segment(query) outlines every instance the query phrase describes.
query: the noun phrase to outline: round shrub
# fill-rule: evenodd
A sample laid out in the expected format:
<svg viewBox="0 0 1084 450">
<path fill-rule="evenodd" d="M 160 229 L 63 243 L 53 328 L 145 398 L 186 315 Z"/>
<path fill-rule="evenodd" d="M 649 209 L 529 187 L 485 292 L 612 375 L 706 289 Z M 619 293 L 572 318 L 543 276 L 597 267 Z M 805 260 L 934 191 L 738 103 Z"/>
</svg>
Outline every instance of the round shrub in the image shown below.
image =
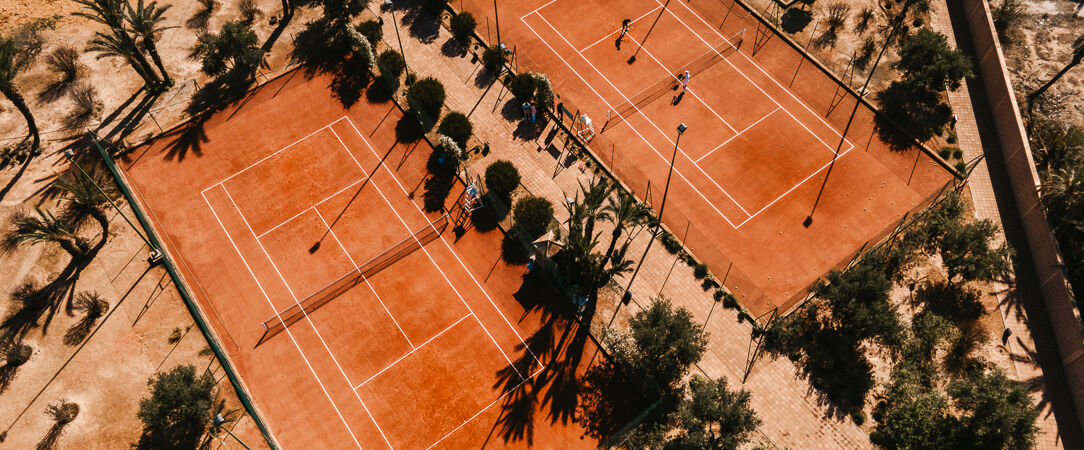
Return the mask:
<svg viewBox="0 0 1084 450">
<path fill-rule="evenodd" d="M 661 239 L 662 244 L 667 251 L 672 254 L 677 254 L 681 249 L 681 244 L 672 233 L 667 232 L 663 232 Z"/>
<path fill-rule="evenodd" d="M 953 151 L 953 157 L 957 159 L 961 159 L 963 158 L 963 154 L 962 149 L 958 148 L 954 148 Z"/>
<path fill-rule="evenodd" d="M 521 178 L 516 168 L 511 162 L 504 160 L 498 160 L 487 167 L 485 174 L 485 181 L 487 189 L 495 195 L 503 199 L 508 199 L 510 195 L 519 185 Z"/>
<path fill-rule="evenodd" d="M 446 96 L 444 87 L 439 81 L 431 77 L 427 77 L 413 83 L 406 93 L 408 102 L 412 107 L 416 107 L 428 114 L 435 117 L 439 115 L 442 106 Z"/>
<path fill-rule="evenodd" d="M 459 42 L 465 45 L 469 43 L 472 34 L 476 27 L 477 23 L 473 15 L 468 12 L 461 12 L 451 17 L 449 26 L 453 37 Z"/>
<path fill-rule="evenodd" d="M 549 224 L 553 219 L 553 215 L 554 211 L 551 202 L 543 198 L 529 195 L 519 200 L 516 204 L 513 211 L 515 221 L 524 231 L 533 238 L 541 237 L 548 229 Z"/>
<path fill-rule="evenodd" d="M 374 46 L 383 38 L 383 34 L 382 25 L 376 20 L 367 20 L 358 25 L 356 28 L 359 33 L 366 37 L 370 44 Z"/>
<path fill-rule="evenodd" d="M 448 137 L 455 141 L 461 147 L 465 148 L 468 140 L 472 134 L 473 128 L 471 123 L 467 116 L 459 112 L 449 112 L 440 122 L 438 129 L 439 133 Z"/>
<path fill-rule="evenodd" d="M 962 174 L 966 174 L 967 170 L 967 164 L 963 161 L 957 161 L 955 165 L 955 169 L 960 173 Z"/>
<path fill-rule="evenodd" d="M 947 147 L 942 147 L 938 152 L 939 156 L 943 159 L 947 160 L 951 158 L 953 153 L 953 147 L 949 147 L 945 146 Z"/>
<path fill-rule="evenodd" d="M 457 167 L 459 161 L 462 160 L 463 153 L 460 146 L 455 142 L 455 140 L 445 135 L 441 135 L 438 140 L 437 146 L 436 150 L 445 157 L 445 163 L 450 162 Z"/>
<path fill-rule="evenodd" d="M 6 364 L 10 367 L 17 367 L 26 363 L 31 357 L 34 349 L 31 346 L 23 344 L 15 344 L 8 349 L 6 356 L 5 354 Z"/>
<path fill-rule="evenodd" d="M 405 62 L 403 58 L 398 52 L 389 49 L 380 53 L 377 60 L 381 73 L 390 77 L 397 78 L 403 71 L 405 67 Z"/>
<path fill-rule="evenodd" d="M 503 65 L 505 61 L 505 55 L 496 45 L 490 48 L 488 48 L 483 52 L 482 59 L 484 68 L 490 73 L 494 75 L 499 75 L 503 69 Z"/>
<path fill-rule="evenodd" d="M 509 90 L 518 101 L 525 101 L 533 98 L 535 90 L 535 79 L 529 72 L 517 75 L 513 75 L 510 77 Z"/>
<path fill-rule="evenodd" d="M 722 299 L 724 308 L 731 309 L 737 309 L 741 306 L 738 303 L 737 298 L 733 295 L 728 292 L 724 294 Z"/>
<path fill-rule="evenodd" d="M 701 279 L 705 278 L 708 274 L 708 270 L 709 270 L 707 265 L 702 263 L 697 263 L 694 267 L 694 275 L 697 279 Z"/>
<path fill-rule="evenodd" d="M 534 78 L 535 90 L 534 99 L 539 108 L 544 109 L 551 109 L 554 104 L 554 95 L 550 81 L 545 74 L 537 73 L 532 73 L 532 77 Z"/>
</svg>

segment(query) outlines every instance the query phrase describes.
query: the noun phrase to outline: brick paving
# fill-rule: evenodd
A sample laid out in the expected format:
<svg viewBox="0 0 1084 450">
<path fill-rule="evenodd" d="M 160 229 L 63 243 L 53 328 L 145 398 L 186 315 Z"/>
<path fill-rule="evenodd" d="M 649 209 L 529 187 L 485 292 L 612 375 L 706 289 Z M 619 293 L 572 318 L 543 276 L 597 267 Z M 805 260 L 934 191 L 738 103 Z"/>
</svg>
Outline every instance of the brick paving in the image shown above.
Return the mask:
<svg viewBox="0 0 1084 450">
<path fill-rule="evenodd" d="M 996 296 L 1004 326 L 1013 332 L 1003 351 L 1008 353 L 1002 365 L 1008 366 L 1008 375 L 1016 380 L 1035 383 L 1041 387 L 1032 393 L 1033 401 L 1045 407 L 1038 420 L 1040 432 L 1036 444 L 1036 449 L 1063 448 L 1055 416 L 1050 409 L 1050 403 L 1043 401 L 1048 389 L 1043 379 L 1043 373 L 1038 363 L 1033 357 L 1037 347 L 1030 328 L 1027 313 L 1021 302 L 1008 298 L 1012 291 L 1005 284 L 995 283 L 990 294 Z M 958 119 L 955 131 L 966 162 L 981 155 L 984 151 L 968 85 L 964 83 L 959 90 L 948 93 L 949 103 Z M 975 216 L 979 219 L 990 219 L 1004 228 L 986 158 L 977 163 L 970 176 L 967 185 L 972 198 Z M 934 2 L 931 14 L 931 28 L 947 36 L 951 47 L 956 48 L 958 44 L 945 2 Z M 1002 230 L 999 237 L 1004 240 L 1005 236 Z"/>
<path fill-rule="evenodd" d="M 411 29 L 411 16 L 399 15 L 400 9 L 396 13 L 401 20 L 399 32 L 408 63 L 419 75 L 439 78 L 447 89 L 446 106 L 470 115 L 476 137 L 490 144 L 491 152 L 466 170 L 473 176 L 479 176 L 494 159 L 505 159 L 514 163 L 520 171 L 523 187 L 532 194 L 546 197 L 555 203 L 558 221 L 568 216 L 559 204 L 567 197 L 573 197 L 582 183 L 589 184 L 594 174 L 579 162 L 558 166 L 557 156 L 563 148 L 563 142 L 553 124 L 547 124 L 537 133 L 527 133 L 514 105 L 508 106 L 512 116 L 511 120 L 501 114 L 512 97 L 500 84 L 485 84 L 480 63 L 471 56 L 449 57 L 443 50 L 452 46 L 448 31 L 442 28 L 436 36 L 412 37 L 405 30 Z M 836 417 L 806 381 L 797 377 L 795 365 L 785 359 L 774 360 L 764 357 L 759 360 L 743 387 L 752 392 L 752 403 L 764 422 L 760 429 L 759 443 L 780 448 L 871 448 L 867 434 L 846 417 Z M 708 350 L 697 370 L 710 377 L 725 376 L 734 387 L 740 384 L 745 370 L 751 325 L 737 322 L 737 313 L 713 301 L 709 292 L 704 291 L 688 266 L 675 260 L 659 243 L 655 243 L 648 253 L 632 288 L 633 304 L 619 310 L 615 326 L 626 327 L 628 317 L 659 292 L 689 310 L 697 320 L 703 321 L 711 334 Z M 648 244 L 650 234 L 640 231 L 631 242 L 629 253 L 638 259 Z M 616 301 L 600 302 L 595 321 L 597 327 L 610 320 Z M 385 12 L 385 38 L 392 47 L 397 47 L 396 32 L 389 13 Z M 616 281 L 621 288 L 628 285 L 627 276 Z M 680 237 L 682 230 L 673 230 Z"/>
</svg>

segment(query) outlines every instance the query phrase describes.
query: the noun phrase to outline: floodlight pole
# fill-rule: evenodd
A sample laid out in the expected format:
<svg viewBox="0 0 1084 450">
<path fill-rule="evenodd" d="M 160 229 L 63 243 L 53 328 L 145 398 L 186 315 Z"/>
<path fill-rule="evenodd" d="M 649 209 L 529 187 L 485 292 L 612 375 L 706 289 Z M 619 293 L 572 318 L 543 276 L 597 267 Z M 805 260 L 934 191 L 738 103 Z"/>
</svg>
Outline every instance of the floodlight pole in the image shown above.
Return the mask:
<svg viewBox="0 0 1084 450">
<path fill-rule="evenodd" d="M 150 242 L 148 238 L 137 228 L 113 200 L 101 187 L 74 159 L 74 154 L 71 150 L 67 150 L 64 155 L 65 157 L 82 175 L 88 179 L 118 213 L 154 253 L 158 251 L 156 246 Z M 94 144 L 101 150 L 101 146 L 96 139 L 93 139 Z"/>
<path fill-rule="evenodd" d="M 398 45 L 400 49 L 400 53 L 404 61 L 404 65 L 407 69 L 407 73 L 409 73 L 409 66 L 406 61 L 405 53 L 403 48 L 400 35 L 398 26 L 398 22 L 396 18 L 394 12 L 394 8 L 390 9 L 393 20 L 393 24 L 395 29 Z"/>
<path fill-rule="evenodd" d="M 835 150 L 830 164 L 818 193 L 811 211 L 804 221 L 802 226 L 809 227 L 813 221 L 813 215 L 817 207 L 835 163 L 838 157 L 854 118 L 861 103 L 861 97 L 868 87 L 878 65 L 896 33 L 911 4 L 908 2 L 901 12 L 893 19 L 897 22 L 891 27 L 890 32 L 861 89 L 857 94 L 856 101 L 845 127 L 841 135 L 840 140 Z"/>
<path fill-rule="evenodd" d="M 235 440 L 248 450 L 252 449 L 242 441 L 227 428 L 222 426 L 226 421 L 221 414 L 217 414 L 213 419 L 214 426 L 221 429 L 231 436 Z"/>
<path fill-rule="evenodd" d="M 499 16 L 497 4 L 497 0 L 493 0 L 494 9 L 495 25 L 496 29 L 497 39 L 497 45 L 498 51 L 501 51 L 501 43 L 499 23 Z"/>
<path fill-rule="evenodd" d="M 659 220 L 659 225 L 661 227 L 662 215 L 665 208 L 668 190 L 674 168 L 676 157 L 679 147 L 680 138 L 687 129 L 687 127 L 684 123 L 680 123 L 677 128 L 678 134 L 670 163 L 670 166 L 662 200 L 661 203 L 658 216 Z M 616 317 L 621 305 L 630 294 L 631 287 L 639 271 L 646 256 L 658 234 L 657 228 L 652 234 L 652 236 L 626 288 L 618 303 L 612 316 L 607 326 L 607 330 L 611 326 Z"/>
</svg>

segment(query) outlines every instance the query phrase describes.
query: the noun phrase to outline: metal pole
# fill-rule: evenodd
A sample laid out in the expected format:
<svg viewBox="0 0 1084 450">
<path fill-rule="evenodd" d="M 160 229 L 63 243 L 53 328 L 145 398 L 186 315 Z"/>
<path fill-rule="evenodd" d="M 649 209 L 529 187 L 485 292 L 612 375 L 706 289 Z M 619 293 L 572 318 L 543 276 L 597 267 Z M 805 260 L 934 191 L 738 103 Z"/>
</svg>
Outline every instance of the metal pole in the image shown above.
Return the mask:
<svg viewBox="0 0 1084 450">
<path fill-rule="evenodd" d="M 69 150 L 65 154 L 65 158 L 85 177 L 93 184 L 98 191 L 102 194 L 118 213 L 139 236 L 152 251 L 158 251 L 157 247 L 149 241 L 149 240 L 130 220 L 113 200 L 97 183 L 73 158 L 73 152 Z M 93 139 L 94 144 L 101 149 L 100 145 L 96 139 Z"/>
<path fill-rule="evenodd" d="M 813 221 L 813 214 L 817 207 L 838 156 L 854 118 L 861 103 L 861 97 L 868 87 L 878 65 L 896 33 L 899 28 L 899 25 L 911 4 L 909 2 L 897 17 L 895 26 L 893 25 L 884 45 L 869 73 L 866 80 L 858 94 L 856 101 L 840 139 L 827 172 L 818 193 L 811 211 L 803 223 L 804 227 L 809 227 Z"/>
<path fill-rule="evenodd" d="M 227 428 L 220 426 L 225 423 L 225 420 L 221 414 L 217 414 L 213 419 L 214 425 L 224 431 L 232 437 L 243 446 L 246 450 L 250 450 L 252 449 L 242 441 Z"/>
<path fill-rule="evenodd" d="M 659 220 L 661 227 L 662 216 L 666 203 L 668 189 L 674 168 L 680 138 L 687 129 L 686 124 L 682 123 L 677 126 L 678 133 L 671 161 L 663 197 L 659 211 Z M 623 294 L 607 327 L 608 329 L 616 317 L 621 303 L 627 295 L 628 297 L 632 285 L 658 233 L 657 231 L 652 233 L 652 237 L 647 246 Z"/>
<path fill-rule="evenodd" d="M 497 5 L 497 0 L 493 0 L 494 9 L 495 25 L 497 37 L 497 47 L 500 51 L 501 42 L 499 24 L 499 15 Z"/>
<path fill-rule="evenodd" d="M 397 41 L 400 49 L 400 53 L 404 61 L 404 65 L 407 69 L 407 73 L 409 73 L 409 64 L 407 64 L 404 50 L 402 44 L 398 26 L 398 22 L 396 18 L 394 13 L 394 9 L 391 9 L 391 13 L 393 18 L 393 23 L 396 33 Z"/>
</svg>

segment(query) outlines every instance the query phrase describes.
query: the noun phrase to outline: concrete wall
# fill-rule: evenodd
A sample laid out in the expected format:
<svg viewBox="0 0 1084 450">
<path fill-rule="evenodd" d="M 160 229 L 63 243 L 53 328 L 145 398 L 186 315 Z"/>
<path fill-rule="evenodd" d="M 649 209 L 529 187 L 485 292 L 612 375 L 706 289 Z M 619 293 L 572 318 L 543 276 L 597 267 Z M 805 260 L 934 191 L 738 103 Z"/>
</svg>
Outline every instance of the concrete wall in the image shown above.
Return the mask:
<svg viewBox="0 0 1084 450">
<path fill-rule="evenodd" d="M 999 143 L 999 148 L 986 148 L 985 152 L 1000 152 L 1008 182 L 1020 216 L 1020 226 L 1025 236 L 1032 264 L 1036 273 L 1046 311 L 1056 339 L 1069 390 L 1081 421 L 1080 426 L 1084 430 L 1084 414 L 1079 414 L 1084 404 L 1084 338 L 1082 334 L 1080 318 L 1066 278 L 1060 268 L 1061 262 L 1056 241 L 1050 229 L 1040 202 L 1038 187 L 1040 183 L 1009 77 L 1004 65 L 1004 59 L 985 0 L 961 0 L 974 45 L 977 74 L 981 79 L 993 118 Z"/>
</svg>

